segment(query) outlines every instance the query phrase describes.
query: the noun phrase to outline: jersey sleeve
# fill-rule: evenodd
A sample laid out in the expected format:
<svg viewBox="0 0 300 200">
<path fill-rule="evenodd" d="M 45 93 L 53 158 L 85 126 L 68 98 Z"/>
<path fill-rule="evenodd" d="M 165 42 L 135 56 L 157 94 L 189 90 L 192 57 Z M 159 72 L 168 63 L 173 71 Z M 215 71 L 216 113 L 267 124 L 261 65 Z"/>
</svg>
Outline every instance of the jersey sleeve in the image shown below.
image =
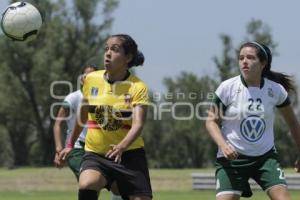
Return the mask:
<svg viewBox="0 0 300 200">
<path fill-rule="evenodd" d="M 70 109 L 70 110 L 74 111 L 75 107 L 75 103 L 76 103 L 73 95 L 71 94 L 70 94 L 66 96 L 63 102 L 62 107 L 66 109 Z"/>
<path fill-rule="evenodd" d="M 141 83 L 141 84 L 136 85 L 135 90 L 132 101 L 132 105 L 134 106 L 139 105 L 149 105 L 149 98 L 148 89 L 146 85 Z"/>
<path fill-rule="evenodd" d="M 278 96 L 277 103 L 276 102 L 276 107 L 280 108 L 283 107 L 284 107 L 291 104 L 288 94 L 284 87 L 282 85 L 278 84 L 277 92 Z"/>
<path fill-rule="evenodd" d="M 214 96 L 212 102 L 213 104 L 217 106 L 218 109 L 224 113 L 226 111 L 226 107 L 227 108 L 225 103 L 226 103 L 225 91 L 224 84 L 221 83 L 221 84 L 217 89 L 214 94 Z"/>
<path fill-rule="evenodd" d="M 228 99 L 227 95 L 228 95 L 226 91 L 226 87 L 224 87 L 224 83 L 221 83 L 220 85 L 215 92 L 215 93 L 214 97 L 213 102 L 219 106 L 221 106 L 221 105 L 225 108 L 228 104 L 227 99 Z"/>
</svg>

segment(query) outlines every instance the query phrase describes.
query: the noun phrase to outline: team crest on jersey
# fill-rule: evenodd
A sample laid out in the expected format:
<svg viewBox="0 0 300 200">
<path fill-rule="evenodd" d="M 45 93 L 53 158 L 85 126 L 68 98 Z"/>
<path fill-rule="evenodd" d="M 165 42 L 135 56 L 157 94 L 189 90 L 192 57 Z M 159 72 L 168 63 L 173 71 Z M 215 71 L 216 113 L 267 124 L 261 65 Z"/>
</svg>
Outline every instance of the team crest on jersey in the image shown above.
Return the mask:
<svg viewBox="0 0 300 200">
<path fill-rule="evenodd" d="M 120 112 L 112 107 L 113 106 L 105 105 L 99 105 L 101 106 L 97 106 L 95 110 L 95 117 L 96 121 L 100 127 L 104 130 L 109 131 L 115 131 L 119 129 L 122 125 L 122 121 L 120 120 L 122 116 Z"/>
<path fill-rule="evenodd" d="M 91 96 L 97 96 L 98 94 L 98 88 L 94 87 L 92 87 L 91 90 Z"/>
<path fill-rule="evenodd" d="M 262 136 L 264 133 L 266 126 L 265 120 L 256 115 L 251 115 L 253 116 L 248 116 L 247 118 L 243 120 L 240 126 L 241 135 L 248 141 L 251 142 L 255 142 L 259 140 Z"/>
</svg>

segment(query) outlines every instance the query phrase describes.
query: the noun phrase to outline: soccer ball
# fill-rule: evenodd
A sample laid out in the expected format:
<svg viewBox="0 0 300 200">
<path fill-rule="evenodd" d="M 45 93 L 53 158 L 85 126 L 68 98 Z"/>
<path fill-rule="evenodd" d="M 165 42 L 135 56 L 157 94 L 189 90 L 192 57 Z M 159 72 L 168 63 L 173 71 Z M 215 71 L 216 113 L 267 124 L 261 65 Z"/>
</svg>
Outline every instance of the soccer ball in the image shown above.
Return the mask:
<svg viewBox="0 0 300 200">
<path fill-rule="evenodd" d="M 21 1 L 23 2 L 16 2 L 8 6 L 2 15 L 1 23 L 1 27 L 5 35 L 13 39 L 14 40 L 21 41 L 30 40 L 36 37 L 37 34 L 42 24 L 42 19 L 39 11 L 32 5 L 26 2 Z"/>
</svg>

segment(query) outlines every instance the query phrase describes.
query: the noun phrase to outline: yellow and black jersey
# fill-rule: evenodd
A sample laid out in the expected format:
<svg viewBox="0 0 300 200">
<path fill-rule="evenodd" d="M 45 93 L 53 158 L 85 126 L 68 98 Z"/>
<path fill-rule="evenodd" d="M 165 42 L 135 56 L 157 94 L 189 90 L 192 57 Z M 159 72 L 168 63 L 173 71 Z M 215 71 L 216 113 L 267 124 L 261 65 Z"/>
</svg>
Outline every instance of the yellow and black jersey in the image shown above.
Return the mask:
<svg viewBox="0 0 300 200">
<path fill-rule="evenodd" d="M 132 113 L 132 108 L 137 105 L 145 105 L 149 104 L 148 89 L 144 82 L 130 73 L 125 80 L 113 83 L 109 83 L 105 78 L 105 70 L 99 70 L 88 74 L 84 82 L 83 90 L 83 94 L 89 105 L 88 122 L 87 120 L 88 130 L 86 138 L 85 150 L 88 151 L 100 154 L 105 154 L 110 148 L 109 144 L 118 144 L 126 135 L 131 127 L 132 121 L 131 117 Z M 127 150 L 144 147 L 144 142 L 141 136 L 140 136 L 129 146 Z"/>
</svg>

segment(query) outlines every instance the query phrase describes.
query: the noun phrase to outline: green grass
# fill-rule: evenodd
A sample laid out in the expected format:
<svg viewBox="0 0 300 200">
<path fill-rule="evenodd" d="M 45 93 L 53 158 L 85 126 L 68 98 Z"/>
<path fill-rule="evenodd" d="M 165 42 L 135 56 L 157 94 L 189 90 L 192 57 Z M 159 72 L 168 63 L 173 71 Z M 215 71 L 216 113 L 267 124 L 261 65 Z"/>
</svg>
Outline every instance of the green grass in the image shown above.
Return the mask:
<svg viewBox="0 0 300 200">
<path fill-rule="evenodd" d="M 76 192 L 28 192 L 24 193 L 14 192 L 1 192 L 0 200 L 72 200 L 76 199 Z M 172 200 L 176 199 L 185 200 L 192 200 L 205 198 L 206 199 L 214 199 L 214 194 L 212 191 L 208 191 L 200 192 L 190 191 L 192 192 L 158 192 L 154 194 L 154 199 L 163 200 Z M 110 200 L 110 197 L 108 192 L 105 192 L 101 193 L 101 200 Z"/>
<path fill-rule="evenodd" d="M 77 183 L 71 171 L 67 168 L 60 170 L 53 168 L 22 168 L 13 170 L 0 169 L 0 200 L 72 200 L 77 199 Z M 154 200 L 195 200 L 200 199 L 211 200 L 215 199 L 215 191 L 192 191 L 192 182 L 191 173 L 214 173 L 214 169 L 163 169 L 159 170 L 155 169 L 156 170 L 150 170 L 150 173 L 153 189 Z M 254 191 L 254 196 L 249 200 L 261 200 L 268 199 L 266 193 L 259 191 Z M 289 191 L 293 200 L 300 199 L 300 191 Z M 104 190 L 101 194 L 101 200 L 110 200 L 110 193 Z M 293 173 L 292 169 L 286 169 L 286 173 Z M 246 200 L 246 198 L 241 198 L 242 200 Z"/>
<path fill-rule="evenodd" d="M 67 192 L 0 192 L 0 200 L 73 200 L 77 199 L 77 195 L 75 191 L 71 192 Z M 215 195 L 214 191 L 189 191 L 183 192 L 167 191 L 162 192 L 154 192 L 154 200 L 204 200 L 202 199 L 209 200 L 215 200 Z M 245 199 L 254 200 L 263 200 L 268 199 L 267 195 L 263 192 L 259 191 L 255 191 L 253 197 L 249 198 L 241 198 L 241 200 L 247 200 Z M 293 191 L 289 194 L 291 194 L 291 198 L 295 200 L 299 199 L 300 195 L 300 191 Z M 103 200 L 110 200 L 109 192 L 102 192 L 100 199 Z"/>
<path fill-rule="evenodd" d="M 76 199 L 76 193 L 72 192 L 35 192 L 31 191 L 33 192 L 0 192 L 0 200 L 67 200 Z"/>
</svg>

